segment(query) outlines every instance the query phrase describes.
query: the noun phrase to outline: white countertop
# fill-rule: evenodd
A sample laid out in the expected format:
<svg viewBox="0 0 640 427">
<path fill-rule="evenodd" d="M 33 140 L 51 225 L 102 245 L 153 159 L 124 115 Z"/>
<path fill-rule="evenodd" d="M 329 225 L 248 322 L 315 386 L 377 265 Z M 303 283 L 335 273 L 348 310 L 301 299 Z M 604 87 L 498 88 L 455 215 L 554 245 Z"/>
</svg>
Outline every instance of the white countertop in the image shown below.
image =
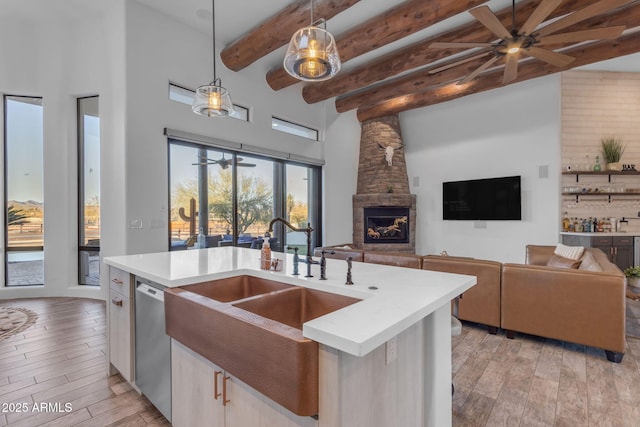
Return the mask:
<svg viewBox="0 0 640 427">
<path fill-rule="evenodd" d="M 640 236 L 640 232 L 629 231 L 629 232 L 624 231 L 622 232 L 560 232 L 561 235 L 576 236 L 585 236 L 589 237 L 591 236 L 595 237 L 600 236 L 629 236 L 633 237 L 636 236 Z"/>
<path fill-rule="evenodd" d="M 362 301 L 305 323 L 303 327 L 303 335 L 310 339 L 356 356 L 363 356 L 430 314 L 476 284 L 477 277 L 356 262 L 352 262 L 352 279 L 355 285 L 345 285 L 347 262 L 341 260 L 327 259 L 327 280 L 319 281 L 320 265 L 312 265 L 313 278 L 305 278 L 307 264 L 299 263 L 299 276 L 292 276 L 293 255 L 273 252 L 272 258 L 281 258 L 285 264 L 282 272 L 260 270 L 259 265 L 260 251 L 245 248 L 223 247 L 215 248 L 110 257 L 104 258 L 104 263 L 169 287 L 173 287 L 240 275 L 248 275 L 270 279 L 294 285 L 360 298 Z M 371 290 L 369 286 L 374 286 L 379 289 Z"/>
</svg>

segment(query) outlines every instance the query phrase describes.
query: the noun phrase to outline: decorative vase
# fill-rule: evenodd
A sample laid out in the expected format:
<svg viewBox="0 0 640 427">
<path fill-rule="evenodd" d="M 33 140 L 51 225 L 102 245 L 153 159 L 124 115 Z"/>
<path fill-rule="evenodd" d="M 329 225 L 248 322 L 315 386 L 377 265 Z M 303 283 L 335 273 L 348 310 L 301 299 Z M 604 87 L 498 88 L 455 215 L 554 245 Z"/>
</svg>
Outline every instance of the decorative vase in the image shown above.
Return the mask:
<svg viewBox="0 0 640 427">
<path fill-rule="evenodd" d="M 631 288 L 636 288 L 632 290 L 635 292 L 640 292 L 640 278 L 638 277 L 627 277 L 627 285 Z"/>
<path fill-rule="evenodd" d="M 607 163 L 607 170 L 612 171 L 621 171 L 622 169 L 622 165 L 620 162 L 617 162 L 613 163 Z"/>
</svg>

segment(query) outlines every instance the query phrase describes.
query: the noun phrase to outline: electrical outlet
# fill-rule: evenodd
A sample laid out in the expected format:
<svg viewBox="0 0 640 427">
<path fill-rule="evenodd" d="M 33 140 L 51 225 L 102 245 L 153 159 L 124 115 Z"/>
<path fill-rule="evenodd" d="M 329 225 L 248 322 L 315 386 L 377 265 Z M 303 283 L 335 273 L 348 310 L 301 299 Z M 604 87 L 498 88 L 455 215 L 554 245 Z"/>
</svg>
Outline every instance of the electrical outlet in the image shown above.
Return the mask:
<svg viewBox="0 0 640 427">
<path fill-rule="evenodd" d="M 387 365 L 393 362 L 397 359 L 397 337 L 395 337 L 386 342 L 386 363 Z"/>
</svg>

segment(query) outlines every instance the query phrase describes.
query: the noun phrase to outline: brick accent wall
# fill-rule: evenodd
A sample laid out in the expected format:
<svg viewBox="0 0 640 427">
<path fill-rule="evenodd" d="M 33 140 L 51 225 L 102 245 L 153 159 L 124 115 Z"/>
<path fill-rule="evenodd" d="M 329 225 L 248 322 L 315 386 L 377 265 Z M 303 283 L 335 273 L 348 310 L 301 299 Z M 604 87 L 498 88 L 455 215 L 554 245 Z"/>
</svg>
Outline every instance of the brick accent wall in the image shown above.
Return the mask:
<svg viewBox="0 0 640 427">
<path fill-rule="evenodd" d="M 562 171 L 566 171 L 570 164 L 572 171 L 583 171 L 592 168 L 596 156 L 599 156 L 601 167 L 604 172 L 606 164 L 602 158 L 600 138 L 609 136 L 621 138 L 626 148 L 622 156 L 621 164 L 635 164 L 636 169 L 640 171 L 640 73 L 573 70 L 562 73 Z M 637 217 L 640 209 L 640 197 L 628 195 L 612 196 L 610 202 L 608 196 L 580 196 L 578 203 L 575 196 L 562 196 L 561 218 L 566 211 L 569 217 L 580 217 L 584 218 Z M 604 189 L 608 191 L 640 191 L 640 177 L 636 175 L 612 175 L 610 183 L 607 176 L 580 175 L 578 184 L 575 175 L 562 175 L 562 188 L 574 187 L 598 189 Z M 623 226 L 626 231 L 640 232 L 640 221 L 631 221 Z"/>
<path fill-rule="evenodd" d="M 404 149 L 395 149 L 392 161 L 392 166 L 388 166 L 385 157 L 385 151 L 379 147 L 385 147 L 390 144 L 402 144 L 402 140 L 398 114 L 366 121 L 362 123 L 360 146 L 360 152 L 358 169 L 357 194 L 373 194 L 390 193 L 409 194 L 409 184 L 404 152 Z"/>
</svg>

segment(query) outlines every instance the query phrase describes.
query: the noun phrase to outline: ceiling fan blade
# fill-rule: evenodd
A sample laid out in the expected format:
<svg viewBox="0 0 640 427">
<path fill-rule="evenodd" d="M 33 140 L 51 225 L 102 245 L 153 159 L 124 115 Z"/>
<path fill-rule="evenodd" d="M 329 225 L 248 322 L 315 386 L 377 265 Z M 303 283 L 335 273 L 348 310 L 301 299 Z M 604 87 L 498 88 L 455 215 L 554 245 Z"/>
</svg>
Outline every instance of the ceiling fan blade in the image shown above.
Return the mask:
<svg viewBox="0 0 640 427">
<path fill-rule="evenodd" d="M 629 0 L 611 0 L 607 1 L 598 1 L 591 5 L 576 11 L 540 29 L 540 30 L 535 33 L 540 37 L 550 34 L 572 25 L 621 6 L 629 2 Z"/>
<path fill-rule="evenodd" d="M 567 55 L 546 49 L 533 46 L 524 50 L 527 54 L 535 58 L 540 60 L 551 64 L 558 67 L 564 67 L 570 64 L 575 58 Z"/>
<path fill-rule="evenodd" d="M 434 42 L 429 45 L 430 48 L 464 48 L 491 47 L 494 46 L 490 43 L 474 43 L 468 42 L 470 43 L 460 42 Z"/>
<path fill-rule="evenodd" d="M 486 27 L 493 33 L 501 39 L 510 38 L 512 37 L 511 33 L 507 30 L 501 22 L 491 10 L 488 6 L 480 6 L 469 11 L 478 21 Z"/>
<path fill-rule="evenodd" d="M 518 74 L 518 67 L 519 53 L 513 53 L 511 54 L 507 54 L 506 57 L 505 69 L 503 77 L 503 84 L 509 83 L 516 79 Z"/>
<path fill-rule="evenodd" d="M 459 85 L 467 83 L 472 80 L 483 71 L 488 68 L 500 58 L 497 56 L 495 56 L 489 60 L 475 70 L 457 83 Z"/>
<path fill-rule="evenodd" d="M 540 38 L 538 45 L 544 45 L 580 42 L 590 40 L 608 40 L 615 39 L 620 36 L 626 27 L 624 26 L 614 26 L 610 27 L 606 27 L 552 35 Z"/>
<path fill-rule="evenodd" d="M 428 70 L 429 74 L 435 74 L 440 72 L 454 67 L 486 56 L 489 52 L 488 51 L 481 54 L 470 56 L 466 58 L 451 62 L 450 62 L 439 67 L 434 69 Z"/>
<path fill-rule="evenodd" d="M 255 167 L 256 165 L 257 164 L 245 163 L 236 163 L 236 166 L 241 167 Z"/>
<path fill-rule="evenodd" d="M 529 17 L 525 23 L 521 28 L 519 32 L 520 34 L 529 35 L 540 24 L 545 21 L 548 16 L 558 7 L 562 0 L 543 0 Z"/>
</svg>

